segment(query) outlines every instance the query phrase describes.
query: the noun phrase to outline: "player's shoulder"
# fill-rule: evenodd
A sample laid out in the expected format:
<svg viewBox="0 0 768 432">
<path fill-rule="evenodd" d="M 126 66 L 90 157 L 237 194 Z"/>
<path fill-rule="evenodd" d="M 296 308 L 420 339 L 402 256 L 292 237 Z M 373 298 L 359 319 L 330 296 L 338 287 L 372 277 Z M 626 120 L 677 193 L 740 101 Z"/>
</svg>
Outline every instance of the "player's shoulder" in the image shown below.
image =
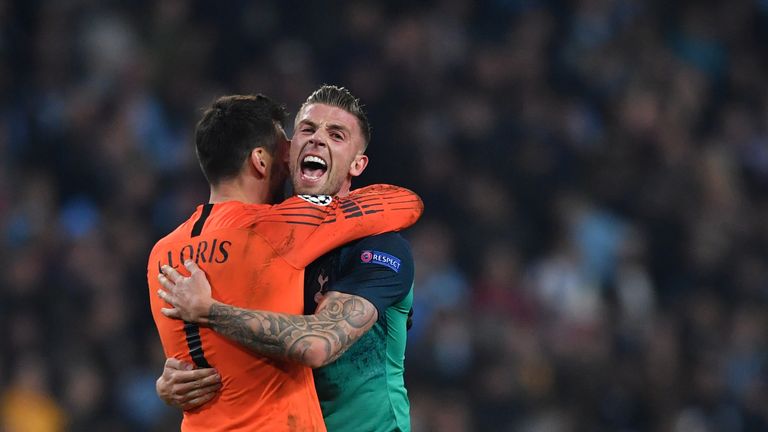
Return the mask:
<svg viewBox="0 0 768 432">
<path fill-rule="evenodd" d="M 184 236 L 188 237 L 190 235 L 184 233 L 189 233 L 194 222 L 195 216 L 198 212 L 197 210 L 190 218 L 183 222 L 170 232 L 158 240 L 153 247 L 153 251 L 158 248 L 168 244 L 176 241 Z"/>
<path fill-rule="evenodd" d="M 390 184 L 374 184 L 353 190 L 347 197 L 353 198 L 357 196 L 364 195 L 409 195 L 418 196 L 416 193 L 404 187 Z"/>
<path fill-rule="evenodd" d="M 202 205 L 198 205 L 194 212 L 183 222 L 170 232 L 156 242 L 153 251 L 158 248 L 181 241 L 187 241 L 192 235 L 193 228 L 202 218 L 205 225 L 206 233 L 215 230 L 229 228 L 241 228 L 246 227 L 257 217 L 259 213 L 271 207 L 267 205 L 253 205 L 235 201 L 227 201 L 229 202 Z"/>
<path fill-rule="evenodd" d="M 223 229 L 240 229 L 252 227 L 258 221 L 267 214 L 273 206 L 266 204 L 255 204 L 245 203 L 238 201 L 231 201 L 224 203 L 216 204 L 208 220 L 206 229 L 209 231 Z"/>
<path fill-rule="evenodd" d="M 410 256 L 411 250 L 409 242 L 398 232 L 388 232 L 380 234 L 366 237 L 356 241 L 344 247 L 355 250 L 375 248 L 384 249 L 403 251 L 408 253 Z"/>
</svg>

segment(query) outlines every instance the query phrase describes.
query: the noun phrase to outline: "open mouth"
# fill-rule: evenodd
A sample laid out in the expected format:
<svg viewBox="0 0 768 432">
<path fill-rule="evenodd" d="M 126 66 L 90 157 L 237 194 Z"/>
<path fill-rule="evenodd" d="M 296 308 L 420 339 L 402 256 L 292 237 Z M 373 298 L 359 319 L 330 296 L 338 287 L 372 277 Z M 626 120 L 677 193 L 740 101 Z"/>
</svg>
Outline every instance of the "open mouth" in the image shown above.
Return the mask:
<svg viewBox="0 0 768 432">
<path fill-rule="evenodd" d="M 308 155 L 303 158 L 301 165 L 301 172 L 304 177 L 310 180 L 316 180 L 322 177 L 327 171 L 327 162 L 321 158 L 317 156 L 312 155 Z"/>
</svg>

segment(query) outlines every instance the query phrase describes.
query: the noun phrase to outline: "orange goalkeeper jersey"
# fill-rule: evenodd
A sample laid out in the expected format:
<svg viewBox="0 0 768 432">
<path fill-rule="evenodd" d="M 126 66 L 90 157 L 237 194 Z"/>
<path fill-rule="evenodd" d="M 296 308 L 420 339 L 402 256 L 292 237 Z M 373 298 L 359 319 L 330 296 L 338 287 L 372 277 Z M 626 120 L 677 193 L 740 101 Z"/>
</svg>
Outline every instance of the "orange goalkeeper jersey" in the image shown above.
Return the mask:
<svg viewBox="0 0 768 432">
<path fill-rule="evenodd" d="M 344 198 L 321 196 L 295 196 L 278 205 L 254 205 L 233 201 L 199 206 L 190 218 L 156 244 L 150 255 L 147 274 L 152 312 L 166 356 L 193 362 L 199 367 L 215 366 L 222 378 L 222 389 L 214 400 L 197 409 L 185 412 L 181 427 L 185 432 L 220 431 L 326 431 L 314 387 L 311 369 L 291 361 L 280 361 L 259 356 L 207 328 L 167 318 L 159 310 L 168 305 L 155 294 L 160 287 L 157 277 L 161 265 L 167 264 L 186 274 L 183 262 L 191 258 L 207 273 L 214 299 L 240 307 L 295 314 L 303 314 L 303 268 L 325 253 L 355 239 L 408 227 L 420 217 L 423 207 L 420 198 L 409 190 L 389 185 L 374 185 L 356 191 Z"/>
</svg>

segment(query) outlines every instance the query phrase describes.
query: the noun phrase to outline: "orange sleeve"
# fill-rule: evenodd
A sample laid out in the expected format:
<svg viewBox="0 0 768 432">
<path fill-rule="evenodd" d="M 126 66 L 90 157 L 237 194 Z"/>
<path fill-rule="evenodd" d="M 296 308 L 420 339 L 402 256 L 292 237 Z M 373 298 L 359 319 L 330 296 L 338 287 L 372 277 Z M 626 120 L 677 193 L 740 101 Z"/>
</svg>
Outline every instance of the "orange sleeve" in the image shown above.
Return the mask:
<svg viewBox="0 0 768 432">
<path fill-rule="evenodd" d="M 295 196 L 272 208 L 257 221 L 258 231 L 291 265 L 297 268 L 303 268 L 316 259 L 331 250 L 357 239 L 390 231 L 397 231 L 409 227 L 417 221 L 423 212 L 423 204 L 418 195 L 407 189 L 395 186 L 379 184 L 356 190 L 347 197 L 331 199 L 327 196 Z"/>
</svg>

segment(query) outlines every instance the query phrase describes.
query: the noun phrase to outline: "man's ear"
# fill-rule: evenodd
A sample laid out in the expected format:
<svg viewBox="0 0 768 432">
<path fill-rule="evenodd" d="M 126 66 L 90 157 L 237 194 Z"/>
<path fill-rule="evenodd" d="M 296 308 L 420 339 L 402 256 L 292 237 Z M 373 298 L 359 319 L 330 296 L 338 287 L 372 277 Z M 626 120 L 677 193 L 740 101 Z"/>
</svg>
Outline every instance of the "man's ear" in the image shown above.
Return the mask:
<svg viewBox="0 0 768 432">
<path fill-rule="evenodd" d="M 263 147 L 256 147 L 251 151 L 249 160 L 251 165 L 258 174 L 259 178 L 263 178 L 267 176 L 269 160 L 270 156 Z"/>
<path fill-rule="evenodd" d="M 350 171 L 349 172 L 352 177 L 356 177 L 360 175 L 364 171 L 368 164 L 368 159 L 367 155 L 363 154 L 358 154 L 353 161 L 350 167 Z"/>
</svg>

